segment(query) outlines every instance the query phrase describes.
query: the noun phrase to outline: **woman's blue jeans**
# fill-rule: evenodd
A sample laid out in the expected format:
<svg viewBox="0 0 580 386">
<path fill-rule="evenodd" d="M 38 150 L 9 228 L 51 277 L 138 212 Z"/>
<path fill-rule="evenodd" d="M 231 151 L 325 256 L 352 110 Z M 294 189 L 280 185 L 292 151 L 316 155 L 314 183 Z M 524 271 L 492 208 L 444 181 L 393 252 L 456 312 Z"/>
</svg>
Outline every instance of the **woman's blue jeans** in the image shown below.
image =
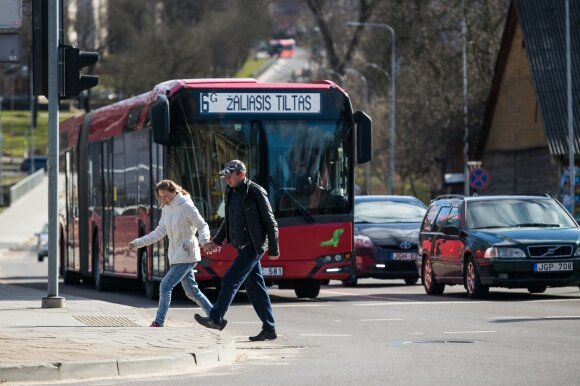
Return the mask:
<svg viewBox="0 0 580 386">
<path fill-rule="evenodd" d="M 172 265 L 160 284 L 159 304 L 155 321 L 162 326 L 163 326 L 167 312 L 171 302 L 172 290 L 180 281 L 187 297 L 199 305 L 208 316 L 212 305 L 205 295 L 200 290 L 194 277 L 193 269 L 197 263 L 180 263 Z"/>
<path fill-rule="evenodd" d="M 209 315 L 212 320 L 218 324 L 221 324 L 226 313 L 241 285 L 244 284 L 248 296 L 258 316 L 262 322 L 262 330 L 275 331 L 275 323 L 270 299 L 266 285 L 263 276 L 260 261 L 261 257 L 251 245 L 242 249 L 238 249 L 238 255 L 230 267 L 224 275 L 220 292 L 217 300 Z"/>
</svg>

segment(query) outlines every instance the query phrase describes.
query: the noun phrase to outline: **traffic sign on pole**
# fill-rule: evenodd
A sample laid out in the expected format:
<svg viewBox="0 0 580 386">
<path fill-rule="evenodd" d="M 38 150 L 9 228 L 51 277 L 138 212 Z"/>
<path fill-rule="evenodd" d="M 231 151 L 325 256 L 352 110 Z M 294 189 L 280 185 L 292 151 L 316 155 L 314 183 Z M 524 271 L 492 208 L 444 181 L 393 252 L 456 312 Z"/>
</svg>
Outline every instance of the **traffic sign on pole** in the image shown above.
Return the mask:
<svg viewBox="0 0 580 386">
<path fill-rule="evenodd" d="M 480 167 L 470 170 L 469 177 L 469 184 L 471 188 L 476 189 L 484 189 L 488 185 L 490 178 L 488 172 L 484 169 Z"/>
</svg>

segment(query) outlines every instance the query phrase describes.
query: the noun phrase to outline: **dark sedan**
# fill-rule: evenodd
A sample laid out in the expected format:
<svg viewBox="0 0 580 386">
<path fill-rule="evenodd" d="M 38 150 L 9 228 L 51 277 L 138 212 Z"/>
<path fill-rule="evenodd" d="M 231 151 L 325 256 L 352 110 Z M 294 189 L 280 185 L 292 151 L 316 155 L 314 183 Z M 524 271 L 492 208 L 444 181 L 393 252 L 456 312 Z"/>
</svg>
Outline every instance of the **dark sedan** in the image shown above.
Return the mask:
<svg viewBox="0 0 580 386">
<path fill-rule="evenodd" d="M 375 196 L 356 196 L 354 213 L 355 223 L 355 250 L 356 278 L 404 279 L 407 284 L 416 284 L 418 280 L 418 275 L 414 265 L 417 254 L 418 232 L 427 207 L 418 199 L 412 196 L 377 195 Z"/>
<path fill-rule="evenodd" d="M 580 283 L 580 227 L 559 202 L 548 196 L 482 196 L 478 197 L 446 196 L 440 197 L 432 202 L 422 224 L 419 240 L 420 246 L 420 258 L 416 261 L 427 294 L 438 295 L 443 293 L 445 285 L 464 285 L 470 298 L 483 298 L 488 294 L 490 287 L 527 288 L 530 293 L 542 293 L 549 287 L 576 286 Z"/>
</svg>

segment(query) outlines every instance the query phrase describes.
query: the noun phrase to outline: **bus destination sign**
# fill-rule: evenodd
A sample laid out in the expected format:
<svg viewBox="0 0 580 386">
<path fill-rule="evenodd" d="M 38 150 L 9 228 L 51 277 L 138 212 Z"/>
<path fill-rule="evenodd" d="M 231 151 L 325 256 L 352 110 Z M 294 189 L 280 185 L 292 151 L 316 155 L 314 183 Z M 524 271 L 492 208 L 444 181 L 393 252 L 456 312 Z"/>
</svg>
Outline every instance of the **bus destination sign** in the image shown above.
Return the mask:
<svg viewBox="0 0 580 386">
<path fill-rule="evenodd" d="M 225 92 L 202 92 L 200 95 L 200 114 L 256 113 L 271 114 L 286 113 L 317 114 L 321 113 L 320 93 L 259 93 Z"/>
</svg>

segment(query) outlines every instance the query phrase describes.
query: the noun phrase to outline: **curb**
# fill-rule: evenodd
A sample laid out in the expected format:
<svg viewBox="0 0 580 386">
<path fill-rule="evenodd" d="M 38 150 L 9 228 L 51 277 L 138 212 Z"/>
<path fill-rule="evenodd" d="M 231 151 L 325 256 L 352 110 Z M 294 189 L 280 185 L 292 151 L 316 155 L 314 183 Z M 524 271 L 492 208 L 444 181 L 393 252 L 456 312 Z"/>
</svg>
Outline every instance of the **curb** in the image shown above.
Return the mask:
<svg viewBox="0 0 580 386">
<path fill-rule="evenodd" d="M 40 363 L 25 365 L 0 365 L 0 382 L 19 382 L 71 380 L 71 379 L 110 378 L 118 376 L 139 375 L 145 375 L 155 373 L 177 371 L 191 371 L 197 369 L 226 364 L 233 362 L 236 355 L 236 346 L 233 337 L 229 335 L 221 335 L 219 341 L 214 347 L 205 349 L 201 351 L 188 353 L 176 353 L 172 355 L 157 357 L 149 357 L 130 359 L 114 359 L 87 361 L 80 361 L 57 363 Z"/>
</svg>

